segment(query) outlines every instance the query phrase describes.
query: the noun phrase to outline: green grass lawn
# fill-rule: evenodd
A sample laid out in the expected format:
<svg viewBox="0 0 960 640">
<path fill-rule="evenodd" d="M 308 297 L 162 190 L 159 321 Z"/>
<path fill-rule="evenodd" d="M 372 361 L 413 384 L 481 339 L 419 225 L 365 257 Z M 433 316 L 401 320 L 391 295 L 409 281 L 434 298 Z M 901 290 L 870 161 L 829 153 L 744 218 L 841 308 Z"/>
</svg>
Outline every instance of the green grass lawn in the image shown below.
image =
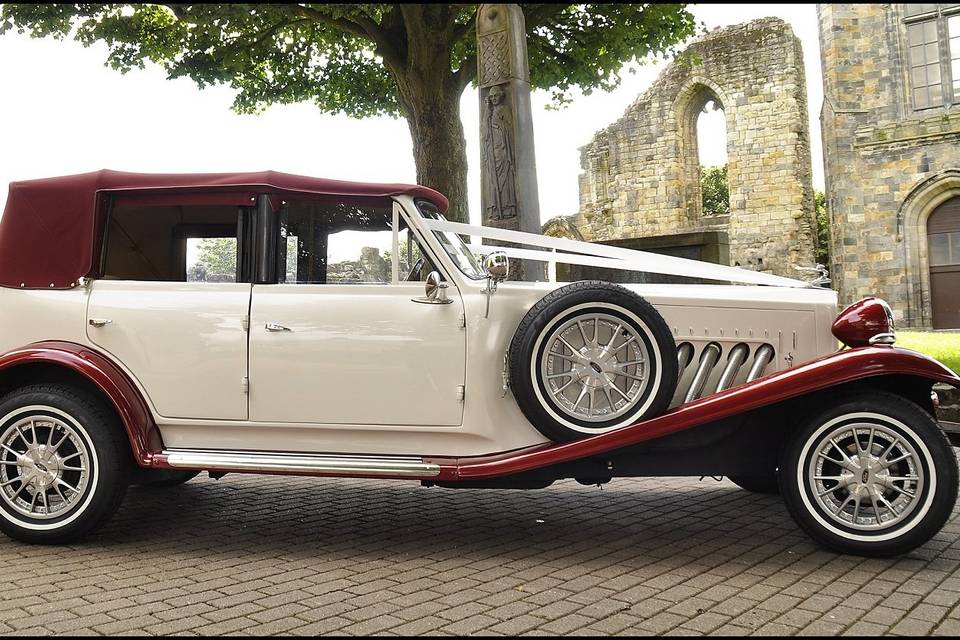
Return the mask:
<svg viewBox="0 0 960 640">
<path fill-rule="evenodd" d="M 897 331 L 896 345 L 902 347 L 920 352 L 935 358 L 945 364 L 956 372 L 960 373 L 960 332 L 953 332 L 949 333 L 937 332 Z"/>
</svg>

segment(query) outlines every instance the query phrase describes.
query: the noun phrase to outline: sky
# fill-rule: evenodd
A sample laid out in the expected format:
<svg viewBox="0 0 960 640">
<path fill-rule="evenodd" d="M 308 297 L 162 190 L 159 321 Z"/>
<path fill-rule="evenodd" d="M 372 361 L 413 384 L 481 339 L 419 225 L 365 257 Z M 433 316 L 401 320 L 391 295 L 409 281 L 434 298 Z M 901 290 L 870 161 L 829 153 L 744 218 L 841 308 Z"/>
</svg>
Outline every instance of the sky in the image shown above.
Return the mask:
<svg viewBox="0 0 960 640">
<path fill-rule="evenodd" d="M 190 79 L 167 80 L 164 71 L 155 65 L 123 75 L 104 66 L 106 48 L 101 44 L 86 48 L 75 42 L 37 39 L 10 33 L 0 36 L 0 185 L 0 207 L 5 202 L 7 182 L 107 169 L 140 172 L 230 172 L 271 170 L 327 178 L 376 182 L 414 182 L 416 176 L 408 127 L 404 120 L 385 117 L 361 119 L 325 114 L 309 103 L 272 106 L 260 115 L 239 115 L 230 110 L 234 91 L 224 86 L 199 90 Z M 588 143 L 595 132 L 616 121 L 639 94 L 649 87 L 667 62 L 641 64 L 635 74 L 623 73 L 623 83 L 613 92 L 596 91 L 590 96 L 575 95 L 573 104 L 561 110 L 546 110 L 550 95 L 537 90 L 532 98 L 541 219 L 576 213 L 578 206 L 579 147 Z M 802 42 L 807 83 L 814 187 L 822 190 L 823 180 L 819 111 L 823 99 L 815 4 L 694 5 L 690 11 L 710 29 L 774 15 L 788 22 Z M 479 225 L 479 108 L 477 90 L 469 86 L 460 102 L 469 162 L 469 204 L 472 222 Z M 725 143 L 717 134 L 700 138 L 703 164 L 723 164 Z"/>
</svg>

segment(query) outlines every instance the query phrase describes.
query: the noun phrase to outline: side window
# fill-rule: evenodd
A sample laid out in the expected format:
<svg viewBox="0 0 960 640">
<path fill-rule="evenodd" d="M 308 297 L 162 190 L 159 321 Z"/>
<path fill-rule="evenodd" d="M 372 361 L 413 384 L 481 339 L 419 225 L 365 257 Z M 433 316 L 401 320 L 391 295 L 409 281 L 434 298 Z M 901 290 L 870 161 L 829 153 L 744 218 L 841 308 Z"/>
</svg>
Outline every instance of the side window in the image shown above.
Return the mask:
<svg viewBox="0 0 960 640">
<path fill-rule="evenodd" d="M 228 205 L 150 205 L 125 204 L 114 207 L 110 214 L 103 257 L 103 278 L 110 279 L 182 282 L 237 282 L 238 245 L 237 240 L 238 216 L 243 215 L 244 209 Z"/>
<path fill-rule="evenodd" d="M 433 262 L 422 248 L 415 234 L 408 227 L 401 218 L 398 237 L 399 259 L 399 281 L 404 282 L 424 282 L 431 271 L 437 270 Z"/>
<path fill-rule="evenodd" d="M 280 213 L 278 264 L 278 281 L 282 283 L 315 284 L 388 284 L 392 282 L 393 220 L 392 205 L 374 206 L 342 203 L 322 204 L 309 203 L 284 205 Z M 404 274 L 403 261 L 408 249 L 401 248 L 401 280 Z"/>
</svg>

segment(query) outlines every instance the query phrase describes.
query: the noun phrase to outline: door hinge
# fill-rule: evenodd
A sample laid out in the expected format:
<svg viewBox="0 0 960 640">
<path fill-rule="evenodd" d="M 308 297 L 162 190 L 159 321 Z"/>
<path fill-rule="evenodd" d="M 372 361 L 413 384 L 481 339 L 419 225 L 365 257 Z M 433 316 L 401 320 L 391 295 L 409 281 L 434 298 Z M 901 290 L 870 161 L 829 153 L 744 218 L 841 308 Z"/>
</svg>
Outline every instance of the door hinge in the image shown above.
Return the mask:
<svg viewBox="0 0 960 640">
<path fill-rule="evenodd" d="M 248 394 L 249 392 L 249 379 L 247 376 L 243 376 L 241 380 L 241 386 L 243 395 L 244 394 Z"/>
<path fill-rule="evenodd" d="M 244 316 L 241 321 L 243 330 L 245 331 L 249 331 L 250 321 L 250 320 L 249 316 Z"/>
<path fill-rule="evenodd" d="M 456 389 L 457 400 L 462 403 L 465 398 L 465 385 L 458 385 Z"/>
<path fill-rule="evenodd" d="M 464 313 L 461 313 L 458 318 L 458 325 L 461 329 L 466 327 L 466 318 Z"/>
</svg>

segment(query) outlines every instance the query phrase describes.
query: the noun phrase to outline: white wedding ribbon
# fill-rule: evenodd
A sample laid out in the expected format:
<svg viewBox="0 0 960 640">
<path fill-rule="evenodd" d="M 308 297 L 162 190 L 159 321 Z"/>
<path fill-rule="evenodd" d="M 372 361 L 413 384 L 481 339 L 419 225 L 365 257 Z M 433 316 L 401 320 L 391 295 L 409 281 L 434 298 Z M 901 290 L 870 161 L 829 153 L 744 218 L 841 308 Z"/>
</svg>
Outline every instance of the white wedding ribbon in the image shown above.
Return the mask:
<svg viewBox="0 0 960 640">
<path fill-rule="evenodd" d="M 487 245 L 470 247 L 475 251 L 504 251 L 509 257 L 551 262 L 689 277 L 701 279 L 797 288 L 806 288 L 814 286 L 807 282 L 766 273 L 672 256 L 541 235 L 432 219 L 423 219 L 426 226 L 434 231 L 455 233 L 553 250 L 545 251 Z"/>
</svg>

